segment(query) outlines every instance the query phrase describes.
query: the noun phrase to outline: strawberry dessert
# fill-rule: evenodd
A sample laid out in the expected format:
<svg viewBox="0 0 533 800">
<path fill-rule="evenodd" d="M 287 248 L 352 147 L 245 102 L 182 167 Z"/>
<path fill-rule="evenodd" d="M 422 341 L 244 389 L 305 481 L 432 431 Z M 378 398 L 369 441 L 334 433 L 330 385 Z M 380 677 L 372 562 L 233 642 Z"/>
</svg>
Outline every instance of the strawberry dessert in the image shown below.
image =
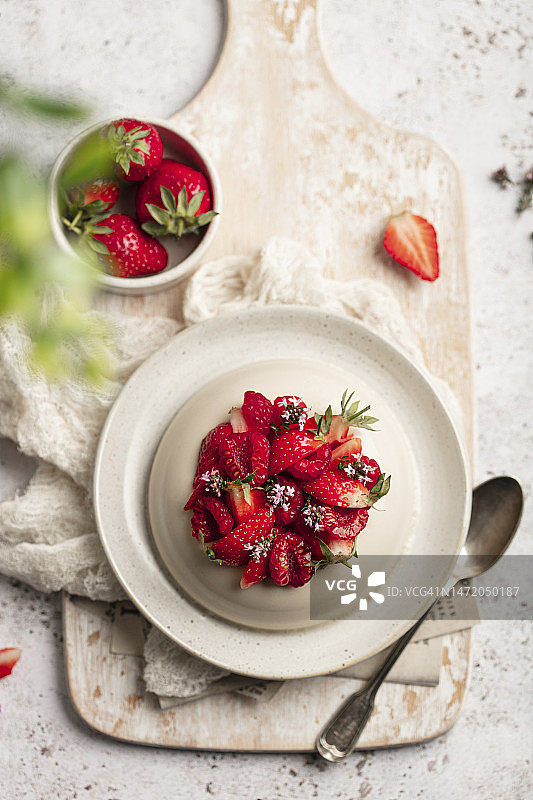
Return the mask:
<svg viewBox="0 0 533 800">
<path fill-rule="evenodd" d="M 361 408 L 345 390 L 340 405 L 340 413 L 334 413 L 330 405 L 323 414 L 313 414 L 301 397 L 290 395 L 277 397 L 273 402 L 259 392 L 245 391 L 242 407 L 231 409 L 229 419 L 208 432 L 201 443 L 192 493 L 184 508 L 192 513 L 191 522 L 192 534 L 201 544 L 207 556 L 220 565 L 244 568 L 240 582 L 243 589 L 269 578 L 280 587 L 299 587 L 310 581 L 316 571 L 330 563 L 345 562 L 356 554 L 357 537 L 365 527 L 373 505 L 389 491 L 390 476 L 386 477 L 375 460 L 364 454 L 358 428 L 372 431 L 377 419 L 366 414 L 370 407 Z"/>
</svg>

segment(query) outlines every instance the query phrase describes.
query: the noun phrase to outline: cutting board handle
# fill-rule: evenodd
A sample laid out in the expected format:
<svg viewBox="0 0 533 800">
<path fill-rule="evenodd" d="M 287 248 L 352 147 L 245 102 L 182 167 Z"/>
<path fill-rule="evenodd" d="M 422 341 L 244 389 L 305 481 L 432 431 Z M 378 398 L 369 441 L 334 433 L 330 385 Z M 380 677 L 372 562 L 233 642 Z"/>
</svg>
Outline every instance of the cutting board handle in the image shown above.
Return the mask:
<svg viewBox="0 0 533 800">
<path fill-rule="evenodd" d="M 335 83 L 323 51 L 320 39 L 320 23 L 322 0 L 225 0 L 226 10 L 226 27 L 220 57 L 210 78 L 192 102 L 196 103 L 200 98 L 207 108 L 206 98 L 212 93 L 216 94 L 222 86 L 232 86 L 237 81 L 248 86 L 253 82 L 257 87 L 257 93 L 274 92 L 282 84 L 287 92 L 296 91 L 310 79 Z M 181 115 L 185 109 L 180 109 L 174 117 Z"/>
</svg>

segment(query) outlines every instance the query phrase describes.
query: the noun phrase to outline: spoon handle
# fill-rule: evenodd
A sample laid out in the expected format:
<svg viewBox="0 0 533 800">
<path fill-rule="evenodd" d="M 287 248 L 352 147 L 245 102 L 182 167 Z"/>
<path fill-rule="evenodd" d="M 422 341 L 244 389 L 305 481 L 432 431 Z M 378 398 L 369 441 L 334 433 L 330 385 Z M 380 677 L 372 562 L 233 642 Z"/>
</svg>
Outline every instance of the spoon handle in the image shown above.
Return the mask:
<svg viewBox="0 0 533 800">
<path fill-rule="evenodd" d="M 393 646 L 386 659 L 373 678 L 362 689 L 348 697 L 325 726 L 316 741 L 316 749 L 323 758 L 332 762 L 337 762 L 345 758 L 353 751 L 362 732 L 373 710 L 376 693 L 392 667 L 397 660 L 420 626 L 430 609 L 425 613 Z"/>
</svg>

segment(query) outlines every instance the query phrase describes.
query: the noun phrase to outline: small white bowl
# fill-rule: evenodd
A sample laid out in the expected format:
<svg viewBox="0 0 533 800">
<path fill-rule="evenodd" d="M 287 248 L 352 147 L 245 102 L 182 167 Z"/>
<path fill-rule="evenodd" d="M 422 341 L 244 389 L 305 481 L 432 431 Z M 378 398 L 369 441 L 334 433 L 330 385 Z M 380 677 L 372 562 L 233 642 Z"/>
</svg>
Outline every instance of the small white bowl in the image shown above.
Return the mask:
<svg viewBox="0 0 533 800">
<path fill-rule="evenodd" d="M 181 132 L 165 119 L 147 118 L 143 116 L 139 119 L 157 128 L 163 143 L 163 156 L 181 161 L 204 173 L 209 183 L 213 209 L 218 215 L 197 235 L 189 235 L 180 240 L 174 240 L 169 237 L 161 239 L 169 254 L 168 266 L 160 273 L 132 278 L 119 278 L 98 270 L 97 277 L 100 284 L 111 293 L 136 295 L 160 291 L 174 285 L 189 276 L 200 263 L 214 239 L 220 221 L 221 203 L 221 186 L 217 172 L 209 156 L 195 138 Z M 53 234 L 60 247 L 71 256 L 79 257 L 74 247 L 75 235 L 68 233 L 61 221 L 59 198 L 59 189 L 63 172 L 80 147 L 89 136 L 93 135 L 118 117 L 98 123 L 81 132 L 62 150 L 51 171 L 48 201 L 48 210 Z M 118 201 L 109 213 L 125 213 L 134 217 L 134 199 L 138 183 L 121 181 L 121 194 Z"/>
</svg>

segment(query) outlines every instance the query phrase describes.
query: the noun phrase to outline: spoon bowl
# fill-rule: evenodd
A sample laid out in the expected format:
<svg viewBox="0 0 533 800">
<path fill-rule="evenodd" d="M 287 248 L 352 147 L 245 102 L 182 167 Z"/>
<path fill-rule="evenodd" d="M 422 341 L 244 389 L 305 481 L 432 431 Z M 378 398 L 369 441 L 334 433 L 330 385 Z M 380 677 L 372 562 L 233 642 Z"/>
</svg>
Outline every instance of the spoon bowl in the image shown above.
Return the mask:
<svg viewBox="0 0 533 800">
<path fill-rule="evenodd" d="M 477 486 L 473 492 L 471 518 L 466 538 L 453 573 L 454 583 L 459 580 L 474 577 L 490 569 L 507 549 L 519 525 L 523 508 L 523 491 L 518 481 L 510 476 L 501 476 L 488 480 Z"/>
</svg>

